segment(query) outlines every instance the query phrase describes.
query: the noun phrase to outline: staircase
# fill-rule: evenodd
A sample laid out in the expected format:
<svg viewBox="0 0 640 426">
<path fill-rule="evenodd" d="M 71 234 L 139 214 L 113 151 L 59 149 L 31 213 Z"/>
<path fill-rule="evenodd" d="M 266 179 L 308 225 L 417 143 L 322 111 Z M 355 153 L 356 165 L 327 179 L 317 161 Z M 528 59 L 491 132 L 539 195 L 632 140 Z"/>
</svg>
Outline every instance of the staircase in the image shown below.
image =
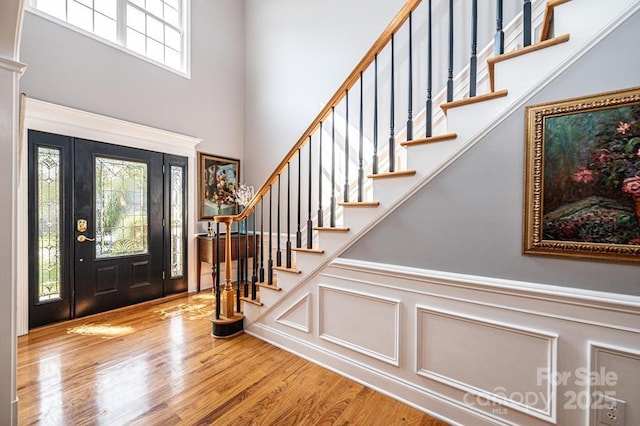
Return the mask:
<svg viewBox="0 0 640 426">
<path fill-rule="evenodd" d="M 424 109 L 417 116 L 413 127 L 424 134 L 426 127 L 432 127 L 437 134 L 403 141 L 398 144 L 406 149 L 407 169 L 367 174 L 373 201 L 346 201 L 337 203 L 334 199 L 343 197 L 350 188 L 332 196 L 334 203 L 342 209 L 343 226 L 336 226 L 336 213 L 329 208 L 322 208 L 299 234 L 306 235 L 308 240 L 296 247 L 289 241 L 291 255 L 284 246 L 279 254 L 273 253 L 273 278 L 270 285 L 268 275 L 260 272 L 256 261 L 255 298 L 247 294 L 242 296 L 242 286 L 251 286 L 251 277 L 240 276 L 234 283 L 241 282 L 240 293 L 245 326 L 249 326 L 263 316 L 290 292 L 308 281 L 376 224 L 385 218 L 498 124 L 506 112 L 523 103 L 555 75 L 589 49 L 603 32 L 609 31 L 621 16 L 621 9 L 605 6 L 596 1 L 551 0 L 534 3 L 533 10 L 540 9 L 540 40 L 523 48 L 518 41 L 507 44 L 507 53 L 491 56 L 493 46 L 488 46 L 478 57 L 486 60 L 486 66 L 478 71 L 480 84 L 486 77 L 487 93 L 469 97 L 469 84 L 460 78 L 456 80 L 458 96 L 465 96 L 461 99 L 446 101 L 444 91 L 435 96 L 433 102 L 441 108 L 432 114 L 432 123 L 427 123 Z M 272 194 L 282 178 L 288 177 L 289 166 L 323 123 L 330 122 L 331 109 L 344 100 L 345 93 L 359 81 L 362 72 L 367 69 L 388 44 L 392 35 L 406 24 L 410 14 L 420 5 L 421 0 L 410 0 L 402 9 L 285 158 L 249 204 L 240 215 L 216 218 L 219 223 L 230 223 L 250 219 L 253 212 L 259 217 L 260 202 L 266 203 L 269 196 L 279 199 L 279 194 Z M 577 22 L 572 19 L 578 9 L 591 8 L 590 16 L 603 18 L 594 23 Z M 522 34 L 523 20 L 519 15 L 512 24 L 512 32 Z M 381 150 L 378 168 L 389 158 L 387 149 Z M 398 134 L 398 139 L 407 138 L 407 127 Z M 265 232 L 263 228 L 263 250 L 267 250 Z M 469 67 L 460 74 L 466 77 Z M 563 33 L 552 37 L 554 31 Z"/>
<path fill-rule="evenodd" d="M 253 228 L 263 236 L 263 255 L 269 259 L 263 275 L 260 258 L 254 261 L 252 277 L 240 273 L 235 286 L 231 277 L 231 263 L 227 264 L 226 290 L 220 282 L 217 294 L 224 298 L 225 292 L 240 291 L 240 301 L 233 313 L 229 303 L 217 302 L 228 309 L 212 319 L 216 336 L 216 324 L 228 324 L 232 317 L 242 325 L 220 333 L 226 336 L 240 329 L 313 359 L 313 351 L 287 347 L 286 340 L 302 342 L 310 347 L 321 347 L 324 343 L 320 331 L 314 330 L 315 278 L 342 253 L 400 206 L 502 122 L 509 112 L 523 105 L 555 77 L 578 59 L 640 6 L 638 0 L 618 0 L 611 2 L 592 0 L 550 0 L 546 2 L 533 2 L 532 11 L 526 9 L 507 27 L 511 34 L 534 33 L 539 29 L 537 41 L 523 48 L 520 38 L 507 42 L 503 53 L 495 55 L 493 43 L 475 56 L 481 66 L 476 70 L 473 62 L 456 77 L 449 75 L 448 87 L 431 98 L 431 89 L 424 109 L 412 119 L 410 110 L 408 125 L 394 136 L 392 127 L 389 146 L 380 150 L 378 158 L 368 168 L 359 166 L 358 179 L 347 179 L 341 192 L 336 190 L 342 183 L 335 183 L 335 176 L 321 178 L 321 182 L 331 179 L 329 203 L 312 207 L 309 201 L 307 223 L 285 242 L 271 241 L 272 231 L 257 225 Z M 411 23 L 410 15 L 419 7 L 426 7 L 420 0 L 410 0 L 396 16 L 241 214 L 215 219 L 229 228 L 233 222 L 247 220 L 249 226 L 264 219 L 263 208 L 274 211 L 267 203 L 281 199 L 280 191 L 289 192 L 291 162 L 300 161 L 302 151 L 309 143 L 335 146 L 335 110 L 351 92 L 362 90 L 363 73 L 370 73 L 380 54 L 393 42 L 394 35 Z M 296 207 L 291 207 L 288 196 L 283 217 L 296 217 Z M 309 191 L 323 193 L 317 182 L 311 191 L 312 175 L 309 175 Z M 322 163 L 322 158 L 311 158 L 313 151 L 309 148 L 309 164 Z M 399 170 L 394 166 L 406 157 L 406 167 Z M 526 19 L 530 12 L 534 16 L 531 30 Z M 276 223 L 282 222 L 279 205 Z M 476 89 L 475 84 L 481 94 L 470 96 Z M 316 362 L 330 364 L 325 360 L 316 358 Z M 342 134 L 348 141 L 349 129 Z M 269 280 L 271 265 L 274 277 Z M 396 145 L 406 151 L 398 153 Z M 393 364 L 398 360 L 381 360 Z M 358 116 L 353 121 L 358 128 Z M 477 76 L 466 81 L 472 73 Z"/>
</svg>

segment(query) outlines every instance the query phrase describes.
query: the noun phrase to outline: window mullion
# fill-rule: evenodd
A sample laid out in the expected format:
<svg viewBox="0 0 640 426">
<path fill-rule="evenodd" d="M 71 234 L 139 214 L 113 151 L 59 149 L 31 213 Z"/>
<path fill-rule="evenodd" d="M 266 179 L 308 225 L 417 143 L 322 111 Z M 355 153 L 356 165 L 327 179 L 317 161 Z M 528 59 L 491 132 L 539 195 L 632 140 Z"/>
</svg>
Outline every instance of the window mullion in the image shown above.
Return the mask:
<svg viewBox="0 0 640 426">
<path fill-rule="evenodd" d="M 189 68 L 189 37 L 190 13 L 189 0 L 179 0 L 175 9 L 162 1 L 163 10 L 159 11 L 162 18 L 145 7 L 139 6 L 131 0 L 113 0 L 106 12 L 96 10 L 96 0 L 61 0 L 48 4 L 52 0 L 22 0 L 33 8 L 60 21 L 64 21 L 70 28 L 100 40 L 105 40 L 143 57 L 167 67 L 182 72 Z M 116 28 L 115 41 L 113 35 L 113 22 L 114 17 Z M 112 8 L 115 3 L 117 13 L 113 16 Z M 90 9 L 91 15 L 87 15 L 85 8 Z M 74 20 L 73 24 L 69 20 L 70 16 Z M 149 43 L 153 45 L 149 51 Z M 82 10 L 76 11 L 75 6 Z"/>
<path fill-rule="evenodd" d="M 165 25 L 169 26 L 170 27 L 176 31 L 182 33 L 183 29 L 168 22 L 163 18 L 133 3 L 127 3 L 132 7 L 138 9 L 139 11 L 160 21 Z M 180 16 L 179 14 L 179 18 L 181 18 Z"/>
<path fill-rule="evenodd" d="M 117 0 L 117 37 L 118 43 L 125 47 L 127 46 L 126 33 L 126 12 L 127 0 Z"/>
</svg>

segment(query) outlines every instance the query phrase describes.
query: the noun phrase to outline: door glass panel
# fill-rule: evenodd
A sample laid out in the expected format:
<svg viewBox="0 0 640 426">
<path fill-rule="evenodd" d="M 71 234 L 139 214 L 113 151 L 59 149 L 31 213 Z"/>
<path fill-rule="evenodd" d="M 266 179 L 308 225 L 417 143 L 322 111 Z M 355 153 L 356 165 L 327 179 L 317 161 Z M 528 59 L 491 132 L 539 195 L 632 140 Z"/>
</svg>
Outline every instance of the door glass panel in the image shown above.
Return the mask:
<svg viewBox="0 0 640 426">
<path fill-rule="evenodd" d="M 60 256 L 61 252 L 60 230 L 61 224 L 61 203 L 60 199 L 61 193 L 61 154 L 59 149 L 44 147 L 38 147 L 37 153 L 38 217 L 37 221 L 38 231 L 38 302 L 60 300 L 61 274 L 60 270 L 61 262 Z"/>
<path fill-rule="evenodd" d="M 96 258 L 142 254 L 148 252 L 148 212 L 147 189 L 147 164 L 136 162 L 100 157 L 96 157 L 95 163 L 96 183 L 95 215 L 96 221 Z"/>
<path fill-rule="evenodd" d="M 171 189 L 170 187 L 171 196 L 171 269 L 170 277 L 173 278 L 183 275 L 184 256 L 183 237 L 184 232 L 183 213 L 183 200 L 184 196 L 183 181 L 183 168 L 179 166 L 171 166 Z"/>
</svg>

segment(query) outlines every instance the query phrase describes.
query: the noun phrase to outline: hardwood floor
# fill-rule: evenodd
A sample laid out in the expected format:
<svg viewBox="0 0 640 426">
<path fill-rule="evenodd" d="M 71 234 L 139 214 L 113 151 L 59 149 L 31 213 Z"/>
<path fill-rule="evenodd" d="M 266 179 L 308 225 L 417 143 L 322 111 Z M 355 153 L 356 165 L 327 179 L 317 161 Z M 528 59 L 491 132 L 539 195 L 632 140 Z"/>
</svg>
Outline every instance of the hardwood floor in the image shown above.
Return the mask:
<svg viewBox="0 0 640 426">
<path fill-rule="evenodd" d="M 209 317 L 213 300 L 209 292 L 149 303 L 35 330 L 18 339 L 18 374 L 19 424 L 66 425 L 308 425 L 447 425 L 417 410 L 262 341 L 245 334 L 224 341 L 211 338 Z"/>
</svg>

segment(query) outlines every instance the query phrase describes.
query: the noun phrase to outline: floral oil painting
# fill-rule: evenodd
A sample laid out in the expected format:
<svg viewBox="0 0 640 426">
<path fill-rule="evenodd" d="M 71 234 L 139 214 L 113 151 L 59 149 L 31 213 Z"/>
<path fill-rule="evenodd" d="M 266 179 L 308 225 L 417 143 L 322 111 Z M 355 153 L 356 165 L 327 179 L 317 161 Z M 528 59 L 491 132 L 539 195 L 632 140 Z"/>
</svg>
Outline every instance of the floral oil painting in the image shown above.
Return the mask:
<svg viewBox="0 0 640 426">
<path fill-rule="evenodd" d="M 635 262 L 640 261 L 640 87 L 549 104 L 527 107 L 527 131 L 524 236 L 523 252 L 604 260 Z"/>
<path fill-rule="evenodd" d="M 203 153 L 198 153 L 199 175 L 198 177 L 199 191 L 198 207 L 199 211 L 199 220 L 211 219 L 215 216 L 220 215 L 233 215 L 237 214 L 237 206 L 235 192 L 238 184 L 240 161 L 235 159 L 215 156 Z"/>
</svg>

